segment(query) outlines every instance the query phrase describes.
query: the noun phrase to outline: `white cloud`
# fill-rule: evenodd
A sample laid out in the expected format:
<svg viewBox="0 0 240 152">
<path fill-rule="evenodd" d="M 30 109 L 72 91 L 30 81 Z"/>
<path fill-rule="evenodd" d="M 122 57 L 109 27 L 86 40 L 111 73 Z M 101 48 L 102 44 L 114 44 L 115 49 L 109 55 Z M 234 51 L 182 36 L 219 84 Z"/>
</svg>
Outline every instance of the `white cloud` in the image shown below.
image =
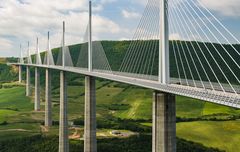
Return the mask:
<svg viewBox="0 0 240 152">
<path fill-rule="evenodd" d="M 169 35 L 169 39 L 172 40 L 181 40 L 181 37 L 179 33 L 173 33 Z"/>
<path fill-rule="evenodd" d="M 2 49 L 0 50 L 0 54 L 6 54 L 3 56 L 11 56 L 12 52 L 12 48 L 13 50 L 12 45 L 13 47 L 12 41 L 9 40 L 4 38 L 0 38 L 0 45 Z M 14 55 L 19 56 L 19 54 L 16 54 Z"/>
<path fill-rule="evenodd" d="M 101 0 L 102 5 L 103 4 L 116 2 L 118 0 Z"/>
<path fill-rule="evenodd" d="M 138 4 L 145 6 L 147 4 L 148 0 L 130 0 L 133 2 L 131 3 Z"/>
<path fill-rule="evenodd" d="M 10 50 L 8 49 L 12 49 L 12 42 L 10 40 L 2 38 L 0 38 L 0 46 L 6 49 L 5 51 Z M 3 51 L 4 51 L 4 50 L 3 49 Z"/>
<path fill-rule="evenodd" d="M 132 19 L 133 18 L 139 18 L 141 15 L 139 13 L 131 11 L 123 10 L 122 9 L 122 14 L 124 18 Z"/>
<path fill-rule="evenodd" d="M 0 1 L 0 41 L 1 46 L 0 51 L 0 56 L 11 55 L 16 55 L 18 50 L 16 49 L 13 51 L 14 48 L 18 48 L 20 42 L 24 43 L 25 51 L 26 49 L 27 40 L 31 42 L 31 49 L 33 53 L 35 49 L 36 37 L 38 35 L 40 42 L 40 50 L 45 50 L 47 45 L 46 44 L 46 39 L 47 31 L 50 30 L 51 34 L 51 41 L 52 47 L 58 47 L 61 43 L 62 23 L 63 19 L 66 23 L 66 44 L 72 44 L 79 43 L 82 41 L 84 33 L 85 33 L 88 21 L 88 0 L 44 0 L 21 0 L 22 4 L 17 0 L 8 0 L 6 1 Z M 103 34 L 107 34 L 110 38 L 112 34 L 121 33 L 121 28 L 113 21 L 105 17 L 99 15 L 93 14 L 93 26 L 94 30 L 93 37 L 98 38 Z M 100 11 L 102 9 L 103 5 L 99 4 L 92 9 Z M 113 2 L 113 0 L 103 0 L 102 3 L 108 3 Z M 10 37 L 4 39 L 2 37 Z"/>
<path fill-rule="evenodd" d="M 217 12 L 218 13 L 222 15 L 234 17 L 240 17 L 240 5 L 239 0 L 199 0 L 200 6 L 201 4 L 209 9 Z"/>
<path fill-rule="evenodd" d="M 95 33 L 99 33 L 100 34 L 105 32 L 114 33 L 112 34 L 117 33 L 121 32 L 120 31 L 120 27 L 117 24 L 110 20 L 106 18 L 98 16 L 93 16 L 93 30 Z"/>
</svg>

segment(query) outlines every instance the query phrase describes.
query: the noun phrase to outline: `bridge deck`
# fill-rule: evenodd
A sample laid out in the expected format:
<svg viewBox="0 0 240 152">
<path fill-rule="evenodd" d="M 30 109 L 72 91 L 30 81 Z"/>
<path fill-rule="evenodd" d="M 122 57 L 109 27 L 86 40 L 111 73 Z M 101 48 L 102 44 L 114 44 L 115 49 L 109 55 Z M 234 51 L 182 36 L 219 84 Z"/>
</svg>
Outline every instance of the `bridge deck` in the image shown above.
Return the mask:
<svg viewBox="0 0 240 152">
<path fill-rule="evenodd" d="M 174 94 L 193 98 L 211 102 L 236 108 L 240 108 L 240 95 L 229 92 L 223 92 L 221 91 L 204 89 L 199 87 L 199 88 L 194 87 L 175 84 L 171 84 L 165 85 L 153 80 L 148 80 L 139 78 L 129 77 L 123 74 L 119 73 L 118 73 L 95 71 L 90 72 L 86 69 L 84 69 L 76 67 L 72 67 L 52 66 L 43 65 L 29 64 L 23 64 L 13 63 L 10 65 L 16 65 L 29 66 L 43 68 L 47 68 L 62 71 L 64 71 L 76 73 L 84 75 L 87 75 L 119 82 L 125 83 L 133 85 L 151 89 L 160 91 Z"/>
</svg>

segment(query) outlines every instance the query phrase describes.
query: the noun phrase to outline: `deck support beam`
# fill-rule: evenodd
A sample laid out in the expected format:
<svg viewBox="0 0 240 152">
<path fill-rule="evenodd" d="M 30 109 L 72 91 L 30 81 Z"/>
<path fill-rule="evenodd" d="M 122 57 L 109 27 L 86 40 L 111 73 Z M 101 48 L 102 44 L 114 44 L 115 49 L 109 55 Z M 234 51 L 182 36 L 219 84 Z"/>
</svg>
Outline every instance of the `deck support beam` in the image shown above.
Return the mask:
<svg viewBox="0 0 240 152">
<path fill-rule="evenodd" d="M 154 92 L 153 95 L 153 115 L 152 140 L 152 152 L 176 152 L 176 114 L 175 99 L 175 95 L 166 93 Z"/>
<path fill-rule="evenodd" d="M 60 110 L 59 133 L 59 152 L 69 152 L 69 147 L 68 130 L 68 125 L 67 108 L 67 87 L 66 72 L 62 71 L 60 71 Z"/>
<path fill-rule="evenodd" d="M 96 133 L 96 97 L 95 78 L 90 76 L 85 76 L 85 117 L 84 136 L 84 152 L 97 152 L 97 148 Z"/>
<path fill-rule="evenodd" d="M 39 111 L 40 109 L 40 72 L 38 67 L 35 67 L 35 109 L 34 107 L 35 111 Z"/>
<path fill-rule="evenodd" d="M 45 93 L 45 126 L 47 127 L 51 127 L 52 125 L 52 109 L 51 94 L 51 87 L 52 89 L 51 85 L 52 87 L 51 82 L 51 71 L 50 69 L 46 69 L 46 78 Z"/>
</svg>

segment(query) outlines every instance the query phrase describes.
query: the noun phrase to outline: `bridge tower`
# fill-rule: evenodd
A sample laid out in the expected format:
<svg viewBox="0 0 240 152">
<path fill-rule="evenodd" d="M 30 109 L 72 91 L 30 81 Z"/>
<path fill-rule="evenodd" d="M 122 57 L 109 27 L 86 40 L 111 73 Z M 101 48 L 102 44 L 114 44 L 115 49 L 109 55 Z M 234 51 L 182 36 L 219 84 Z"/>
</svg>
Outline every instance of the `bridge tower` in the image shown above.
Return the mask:
<svg viewBox="0 0 240 152">
<path fill-rule="evenodd" d="M 68 129 L 68 125 L 67 108 L 67 85 L 66 72 L 64 71 L 60 71 L 60 109 L 59 132 L 59 152 L 68 152 L 69 150 Z M 65 67 L 65 22 L 63 22 L 63 37 L 62 54 L 62 66 Z"/>
<path fill-rule="evenodd" d="M 31 94 L 31 87 L 30 84 L 31 86 L 30 81 L 30 66 L 26 66 L 26 96 L 30 96 Z M 30 45 L 28 41 L 28 47 L 27 58 L 27 62 L 28 64 L 32 64 L 31 60 L 30 49 Z"/>
<path fill-rule="evenodd" d="M 156 91 L 156 92 L 153 93 L 153 98 L 152 121 L 153 125 L 152 130 L 152 152 L 175 152 L 176 150 L 176 118 L 175 95 Z M 160 29 L 159 62 L 159 83 L 166 84 L 170 83 L 169 82 L 170 75 L 169 64 L 169 42 L 168 19 L 168 0 L 161 0 L 160 5 Z"/>
<path fill-rule="evenodd" d="M 160 32 L 159 49 L 159 82 L 164 84 L 168 84 L 169 82 L 170 73 L 169 66 L 169 33 L 168 16 L 168 1 L 166 0 L 159 0 L 161 1 L 160 6 Z"/>
<path fill-rule="evenodd" d="M 85 117 L 84 136 L 84 152 L 97 152 L 96 129 L 96 99 L 95 82 L 95 78 L 91 76 L 85 76 Z M 93 68 L 92 70 L 92 3 L 93 2 L 89 1 L 89 25 L 88 23 L 89 28 L 88 35 L 89 35 L 88 46 L 88 68 L 89 72 L 92 72 Z"/>
<path fill-rule="evenodd" d="M 48 127 L 52 126 L 52 110 L 51 93 L 51 87 L 52 89 L 51 81 L 52 77 L 51 79 L 51 70 L 48 68 L 46 68 L 46 78 L 45 82 L 46 80 L 45 89 L 45 126 Z M 47 66 L 51 65 L 50 64 L 50 50 L 51 52 L 50 47 L 50 34 L 48 31 L 48 42 L 47 59 Z"/>
<path fill-rule="evenodd" d="M 20 65 L 18 66 L 19 70 L 19 83 L 23 82 L 22 81 L 22 66 Z M 22 46 L 20 43 L 20 52 L 19 63 L 22 64 L 23 64 L 23 60 L 22 51 Z"/>
<path fill-rule="evenodd" d="M 39 111 L 40 109 L 40 72 L 38 67 L 35 67 L 35 111 Z M 41 63 L 40 59 L 41 61 L 39 53 L 39 42 L 37 37 L 37 44 L 36 53 L 36 57 L 35 61 L 36 59 L 36 64 L 39 65 Z"/>
<path fill-rule="evenodd" d="M 152 130 L 152 152 L 176 152 L 176 114 L 175 99 L 175 95 L 156 91 L 153 94 L 153 98 L 152 121 L 153 125 Z M 169 36 L 168 13 L 168 0 L 160 0 L 160 29 L 159 62 L 159 83 L 165 84 L 167 85 L 168 84 L 170 80 L 169 59 Z"/>
<path fill-rule="evenodd" d="M 153 108 L 152 127 L 153 125 L 152 132 L 152 152 L 176 152 L 176 118 L 175 95 L 171 94 L 163 93 L 157 91 L 153 93 Z"/>
</svg>

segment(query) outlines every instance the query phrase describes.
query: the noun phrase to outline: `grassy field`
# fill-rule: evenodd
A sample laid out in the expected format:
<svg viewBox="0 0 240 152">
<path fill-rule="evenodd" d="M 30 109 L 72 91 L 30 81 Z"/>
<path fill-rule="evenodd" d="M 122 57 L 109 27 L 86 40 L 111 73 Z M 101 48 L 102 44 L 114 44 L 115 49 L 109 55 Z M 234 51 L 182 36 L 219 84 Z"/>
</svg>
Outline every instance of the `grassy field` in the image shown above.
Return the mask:
<svg viewBox="0 0 240 152">
<path fill-rule="evenodd" d="M 240 110 L 212 103 L 206 102 L 199 100 L 185 97 L 179 96 L 177 96 L 176 101 L 177 117 L 193 118 L 210 115 L 240 115 Z"/>
<path fill-rule="evenodd" d="M 118 118 L 125 119 L 143 119 L 147 120 L 151 119 L 152 103 L 152 91 L 144 89 L 112 83 L 101 81 L 97 81 L 97 117 L 105 118 L 106 116 L 111 115 Z M 41 130 L 40 125 L 44 118 L 44 102 L 41 103 L 42 112 L 33 112 L 33 99 L 31 98 L 25 97 L 25 87 L 14 87 L 12 88 L 0 89 L 0 123 L 7 121 L 8 125 L 0 125 L 0 140 L 3 140 L 17 137 L 30 136 L 37 134 L 40 134 Z M 196 142 L 198 142 L 210 147 L 214 147 L 231 152 L 240 151 L 239 141 L 240 141 L 240 121 L 223 121 L 219 122 L 211 121 L 197 121 L 193 122 L 177 123 L 177 133 L 178 137 Z M 211 115 L 217 116 L 228 115 L 239 115 L 240 111 L 235 109 L 198 100 L 177 96 L 177 116 L 183 118 L 194 118 Z M 69 120 L 72 120 L 83 117 L 84 109 L 84 85 L 70 85 L 68 88 L 68 95 L 69 99 L 68 104 L 68 112 Z M 59 116 L 59 89 L 55 89 L 53 92 L 53 117 L 56 122 Z M 54 126 L 49 134 L 58 134 L 58 128 Z M 108 128 L 98 131 L 99 136 L 103 135 L 105 131 L 109 132 Z M 142 125 L 151 126 L 151 122 L 144 122 Z M 42 96 L 44 94 L 44 90 L 42 90 Z M 41 99 L 44 101 L 44 95 Z M 83 81 L 79 79 L 78 81 Z"/>
<path fill-rule="evenodd" d="M 6 63 L 6 58 L 0 58 L 0 64 Z"/>
<path fill-rule="evenodd" d="M 25 96 L 25 88 L 23 87 L 12 87 L 14 88 L 0 89 L 0 124 L 4 122 L 5 121 L 9 124 L 5 125 L 0 125 L 0 140 L 4 140 L 14 138 L 18 138 L 22 137 L 36 135 L 34 134 L 39 133 L 39 123 L 29 123 L 34 121 L 32 118 L 32 114 L 33 104 L 30 98 L 26 97 Z M 24 120 L 24 123 L 20 123 L 23 122 Z"/>
<path fill-rule="evenodd" d="M 17 121 L 17 119 L 22 120 L 24 112 L 25 113 L 29 113 L 29 111 L 32 111 L 33 105 L 33 103 L 31 103 L 31 99 L 27 97 L 25 97 L 25 88 L 23 87 L 13 87 L 15 88 L 1 89 L 0 90 L 0 123 L 7 120 L 9 122 L 13 121 Z"/>
<path fill-rule="evenodd" d="M 222 150 L 224 150 L 228 152 L 239 152 L 240 150 L 240 144 L 239 146 L 240 138 L 240 121 L 225 121 L 221 122 L 209 121 L 206 122 L 205 121 L 201 122 L 192 122 L 178 123 L 177 126 L 177 136 L 182 138 L 200 143 L 204 144 L 205 146 L 212 147 L 216 147 Z"/>
<path fill-rule="evenodd" d="M 152 94 L 151 90 L 149 90 L 138 88 L 130 88 L 114 97 L 114 102 L 118 104 L 125 104 L 130 106 L 128 109 L 124 110 L 115 111 L 114 116 L 124 119 L 144 119 L 148 120 L 151 119 L 152 98 Z"/>
<path fill-rule="evenodd" d="M 17 112 L 12 110 L 4 110 L 0 109 L 0 123 L 1 123 L 8 120 L 8 117 L 10 117 L 14 115 L 16 115 Z"/>
</svg>

